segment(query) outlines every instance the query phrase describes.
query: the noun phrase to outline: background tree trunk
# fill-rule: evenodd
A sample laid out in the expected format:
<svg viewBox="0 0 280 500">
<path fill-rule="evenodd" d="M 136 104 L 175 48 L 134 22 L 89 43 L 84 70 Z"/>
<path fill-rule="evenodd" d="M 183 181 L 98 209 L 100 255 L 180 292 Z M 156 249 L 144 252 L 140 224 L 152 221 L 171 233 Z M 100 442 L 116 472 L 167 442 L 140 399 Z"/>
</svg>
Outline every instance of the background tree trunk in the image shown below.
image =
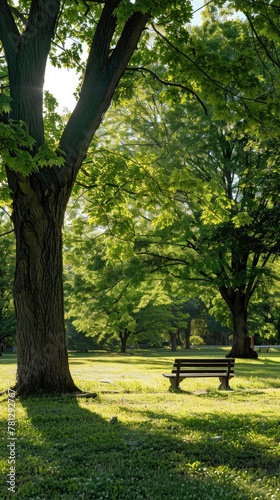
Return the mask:
<svg viewBox="0 0 280 500">
<path fill-rule="evenodd" d="M 119 335 L 121 342 L 121 353 L 126 353 L 127 343 L 127 341 L 131 333 L 126 329 L 125 329 L 123 333 L 121 331 Z"/>
<path fill-rule="evenodd" d="M 232 316 L 233 330 L 233 345 L 228 357 L 247 358 L 251 358 L 250 341 L 248 334 L 247 313 L 248 304 L 247 298 L 245 294 L 238 290 L 233 292 L 230 307 L 231 312 Z"/>
<path fill-rule="evenodd" d="M 169 334 L 170 336 L 171 350 L 175 352 L 177 349 L 177 337 L 176 333 L 171 333 Z"/>
<path fill-rule="evenodd" d="M 186 346 L 185 346 L 187 350 L 190 349 L 191 349 L 190 343 L 191 329 L 191 317 L 189 317 L 187 321 L 186 334 Z"/>
</svg>

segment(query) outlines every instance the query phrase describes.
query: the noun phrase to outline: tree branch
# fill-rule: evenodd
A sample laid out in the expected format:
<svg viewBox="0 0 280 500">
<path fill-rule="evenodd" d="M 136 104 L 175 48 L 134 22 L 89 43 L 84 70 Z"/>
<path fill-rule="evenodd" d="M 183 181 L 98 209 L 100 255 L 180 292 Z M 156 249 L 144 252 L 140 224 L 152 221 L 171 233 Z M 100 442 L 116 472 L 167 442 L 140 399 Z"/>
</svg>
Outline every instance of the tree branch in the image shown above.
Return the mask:
<svg viewBox="0 0 280 500">
<path fill-rule="evenodd" d="M 90 5 L 88 5 L 89 1 L 91 3 L 99 3 L 104 4 L 105 2 L 105 0 L 81 0 L 85 7 L 86 7 L 86 10 L 84 14 L 86 17 L 90 9 Z M 75 2 L 78 6 L 78 0 L 75 0 Z"/>
<path fill-rule="evenodd" d="M 174 87 L 182 89 L 192 94 L 198 101 L 202 107 L 204 111 L 205 115 L 209 115 L 207 109 L 205 105 L 196 92 L 190 88 L 184 85 L 177 83 L 173 83 L 162 79 L 153 71 L 147 68 L 143 67 L 130 67 L 132 68 L 127 68 L 128 71 L 142 71 L 147 72 L 156 80 L 165 85 L 170 87 Z"/>
<path fill-rule="evenodd" d="M 14 229 L 7 231 L 4 233 L 0 234 L 0 237 L 5 236 L 14 232 Z"/>
<path fill-rule="evenodd" d="M 20 34 L 15 22 L 10 8 L 6 0 L 0 0 L 0 39 L 2 43 L 4 49 L 8 64 L 14 64 L 16 50 L 20 41 Z"/>
<path fill-rule="evenodd" d="M 166 44 L 167 44 L 174 50 L 183 57 L 197 69 L 201 74 L 205 76 L 205 78 L 213 84 L 213 85 L 234 98 L 239 97 L 238 98 L 246 108 L 249 114 L 256 119 L 252 112 L 246 104 L 245 101 L 251 102 L 256 102 L 266 104 L 266 101 L 262 97 L 256 98 L 243 97 L 238 94 L 238 96 L 231 89 L 224 86 L 221 82 L 210 77 L 208 73 L 192 59 L 186 54 L 177 47 L 165 36 L 152 24 L 152 26 L 156 34 L 164 40 Z"/>
<path fill-rule="evenodd" d="M 189 57 L 189 56 L 179 49 L 165 36 L 152 24 L 152 26 L 156 34 L 164 40 L 169 46 L 183 57 L 186 59 L 193 65 L 210 81 L 216 86 L 224 91 L 225 90 L 226 90 L 224 86 L 220 84 L 220 82 L 216 80 L 214 80 L 209 76 L 207 72 L 204 71 L 201 67 L 197 65 L 194 60 Z"/>
<path fill-rule="evenodd" d="M 12 13 L 14 14 L 14 16 L 21 20 L 24 25 L 26 26 L 28 21 L 28 19 L 15 7 L 11 6 L 10 8 Z"/>
<path fill-rule="evenodd" d="M 117 27 L 117 20 L 114 12 L 120 0 L 106 1 L 99 20 L 92 43 L 79 100 L 66 126 L 60 142 L 60 148 L 66 152 L 66 161 L 68 167 L 62 167 L 57 174 L 64 183 L 66 177 L 72 184 L 84 159 L 93 136 L 110 104 L 114 92 L 130 58 L 136 49 L 138 41 L 150 15 L 136 12 L 126 22 L 115 48 L 111 52 L 111 43 Z M 71 163 L 71 170 L 68 168 Z"/>
<path fill-rule="evenodd" d="M 264 51 L 269 60 L 274 64 L 279 67 L 279 61 L 274 58 L 271 53 L 268 49 L 266 43 L 264 43 L 259 35 L 256 30 L 252 20 L 248 13 L 245 13 L 247 19 L 250 25 L 252 32 L 255 36 L 258 42 Z"/>
</svg>

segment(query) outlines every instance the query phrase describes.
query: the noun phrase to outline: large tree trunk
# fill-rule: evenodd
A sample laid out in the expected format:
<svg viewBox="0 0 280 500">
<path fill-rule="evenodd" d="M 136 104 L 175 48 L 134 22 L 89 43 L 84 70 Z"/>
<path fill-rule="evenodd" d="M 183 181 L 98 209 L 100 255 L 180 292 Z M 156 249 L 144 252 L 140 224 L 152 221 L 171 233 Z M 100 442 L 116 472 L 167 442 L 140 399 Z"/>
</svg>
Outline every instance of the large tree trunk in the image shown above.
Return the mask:
<svg viewBox="0 0 280 500">
<path fill-rule="evenodd" d="M 64 212 L 64 207 L 60 204 L 58 195 L 50 192 L 37 184 L 34 176 L 21 182 L 21 188 L 15 192 L 13 204 L 13 216 L 16 238 L 16 268 L 14 290 L 15 305 L 17 320 L 17 349 L 18 367 L 16 389 L 20 395 L 25 395 L 45 393 L 77 392 L 77 388 L 74 384 L 69 370 L 64 320 L 64 309 L 62 275 L 62 236 L 61 231 Z"/>
</svg>

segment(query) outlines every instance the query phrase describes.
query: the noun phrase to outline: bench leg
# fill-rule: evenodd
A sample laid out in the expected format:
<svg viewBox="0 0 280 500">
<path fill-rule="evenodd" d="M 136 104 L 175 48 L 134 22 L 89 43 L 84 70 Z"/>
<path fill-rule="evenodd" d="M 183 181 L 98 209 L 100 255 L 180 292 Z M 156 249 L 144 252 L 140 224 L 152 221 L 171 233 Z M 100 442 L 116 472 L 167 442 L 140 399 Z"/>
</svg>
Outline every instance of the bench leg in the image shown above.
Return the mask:
<svg viewBox="0 0 280 500">
<path fill-rule="evenodd" d="M 174 378 L 170 378 L 170 389 L 175 389 L 176 388 L 175 385 L 175 379 Z"/>
<path fill-rule="evenodd" d="M 232 390 L 229 385 L 227 378 L 228 377 L 219 377 L 220 382 L 220 386 L 219 386 L 218 390 Z"/>
<path fill-rule="evenodd" d="M 170 378 L 170 385 L 171 383 L 170 388 L 172 390 L 181 390 L 180 385 L 176 386 L 176 378 Z M 181 378 L 179 378 L 179 385 L 180 383 L 183 379 Z"/>
</svg>

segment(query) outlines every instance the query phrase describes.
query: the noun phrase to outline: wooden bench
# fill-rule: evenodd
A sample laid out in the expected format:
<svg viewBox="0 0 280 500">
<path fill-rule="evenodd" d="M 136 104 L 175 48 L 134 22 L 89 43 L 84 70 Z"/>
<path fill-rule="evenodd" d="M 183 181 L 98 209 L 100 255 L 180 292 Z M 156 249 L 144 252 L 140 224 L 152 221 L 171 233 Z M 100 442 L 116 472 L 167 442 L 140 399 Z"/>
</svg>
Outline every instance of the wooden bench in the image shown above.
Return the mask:
<svg viewBox="0 0 280 500">
<path fill-rule="evenodd" d="M 220 381 L 219 389 L 230 390 L 229 384 L 229 380 L 234 377 L 234 368 L 235 358 L 176 358 L 173 367 L 171 374 L 163 374 L 163 376 L 169 378 L 172 389 L 180 389 L 179 383 L 185 378 L 212 377 L 218 377 Z"/>
<path fill-rule="evenodd" d="M 262 349 L 266 350 L 267 353 L 269 351 L 269 349 L 274 348 L 279 349 L 280 347 L 280 345 L 255 345 L 254 348 L 259 350 L 260 353 L 262 350 Z"/>
</svg>

